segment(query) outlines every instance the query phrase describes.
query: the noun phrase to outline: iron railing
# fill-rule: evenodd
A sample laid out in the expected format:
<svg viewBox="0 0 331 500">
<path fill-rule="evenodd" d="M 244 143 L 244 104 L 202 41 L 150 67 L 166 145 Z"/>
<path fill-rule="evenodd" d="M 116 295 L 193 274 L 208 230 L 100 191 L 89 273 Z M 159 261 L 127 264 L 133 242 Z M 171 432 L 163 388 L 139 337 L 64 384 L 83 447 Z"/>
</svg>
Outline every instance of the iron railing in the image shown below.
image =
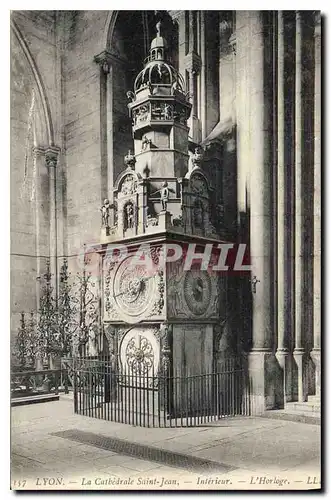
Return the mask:
<svg viewBox="0 0 331 500">
<path fill-rule="evenodd" d="M 184 376 L 174 373 L 154 372 L 152 368 L 143 373 L 132 370 L 129 366 L 125 366 L 120 369 L 114 367 L 112 360 L 92 358 L 80 358 L 72 361 L 74 390 L 74 408 L 76 413 L 91 417 L 145 427 L 171 427 L 194 426 L 213 421 L 229 416 L 246 415 L 251 415 L 250 400 L 250 391 L 246 367 L 243 360 L 230 359 L 218 365 L 216 373 L 206 373 Z"/>
<path fill-rule="evenodd" d="M 11 371 L 11 399 L 31 396 L 49 394 L 63 392 L 68 393 L 68 387 L 69 383 L 66 371 L 62 369 L 57 369 L 53 370 L 50 369 L 46 370 L 39 370 Z"/>
</svg>

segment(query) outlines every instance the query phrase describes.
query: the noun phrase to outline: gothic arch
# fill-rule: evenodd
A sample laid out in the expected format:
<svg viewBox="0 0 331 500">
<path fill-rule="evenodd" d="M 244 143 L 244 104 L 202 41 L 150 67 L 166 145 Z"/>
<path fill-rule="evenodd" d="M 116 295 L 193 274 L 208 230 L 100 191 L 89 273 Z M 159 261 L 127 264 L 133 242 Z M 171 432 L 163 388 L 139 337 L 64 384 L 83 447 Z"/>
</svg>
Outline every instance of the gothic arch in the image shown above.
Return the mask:
<svg viewBox="0 0 331 500">
<path fill-rule="evenodd" d="M 46 144 L 42 144 L 45 146 L 54 146 L 54 134 L 53 125 L 51 117 L 50 107 L 43 82 L 38 70 L 36 63 L 22 34 L 18 27 L 13 19 L 11 19 L 11 27 L 20 47 L 22 50 L 28 63 L 35 81 L 38 92 L 40 105 L 42 111 L 41 115 L 43 118 L 46 134 Z"/>
<path fill-rule="evenodd" d="M 104 36 L 103 45 L 106 49 L 107 50 L 111 51 L 113 33 L 116 22 L 118 15 L 118 11 L 109 11 L 107 17 L 104 32 Z"/>
</svg>

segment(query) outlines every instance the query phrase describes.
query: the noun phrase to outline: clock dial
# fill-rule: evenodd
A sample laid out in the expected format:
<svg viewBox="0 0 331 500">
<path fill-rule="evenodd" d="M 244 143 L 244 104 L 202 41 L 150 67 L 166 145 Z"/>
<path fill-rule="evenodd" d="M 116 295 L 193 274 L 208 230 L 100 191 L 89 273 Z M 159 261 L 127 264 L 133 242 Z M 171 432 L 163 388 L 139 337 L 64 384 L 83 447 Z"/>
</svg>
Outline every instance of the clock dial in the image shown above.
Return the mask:
<svg viewBox="0 0 331 500">
<path fill-rule="evenodd" d="M 147 309 L 153 304 L 153 297 L 156 293 L 155 286 L 155 280 L 148 274 L 146 266 L 137 264 L 133 265 L 131 256 L 121 262 L 115 274 L 113 282 L 113 295 L 119 312 L 122 319 L 125 320 L 129 317 L 138 317 L 146 313 Z"/>
<path fill-rule="evenodd" d="M 196 315 L 200 315 L 204 314 L 207 310 L 210 303 L 211 297 L 211 279 L 209 275 L 206 271 L 194 270 L 186 272 L 184 280 L 184 296 L 188 307 L 192 313 Z"/>
</svg>

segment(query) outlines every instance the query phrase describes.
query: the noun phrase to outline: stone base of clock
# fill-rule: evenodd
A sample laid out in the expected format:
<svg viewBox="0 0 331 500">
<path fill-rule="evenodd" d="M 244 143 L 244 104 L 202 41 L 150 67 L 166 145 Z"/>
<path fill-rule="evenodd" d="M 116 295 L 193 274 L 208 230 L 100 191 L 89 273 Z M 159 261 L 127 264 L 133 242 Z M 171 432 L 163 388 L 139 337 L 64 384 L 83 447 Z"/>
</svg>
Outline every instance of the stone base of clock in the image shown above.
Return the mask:
<svg viewBox="0 0 331 500">
<path fill-rule="evenodd" d="M 204 374 L 211 374 L 213 370 L 213 326 L 200 324 L 181 324 L 179 325 L 173 325 L 173 334 L 172 341 L 173 345 L 172 356 L 172 369 L 174 377 L 181 377 L 181 383 L 175 380 L 176 387 L 174 389 L 174 411 L 180 413 L 188 409 L 194 413 L 198 411 L 201 404 L 201 395 L 203 391 L 206 406 L 211 401 L 212 395 L 212 386 L 208 382 L 207 378 L 201 379 L 199 384 L 198 382 L 199 378 L 193 376 Z M 202 382 L 205 386 L 202 389 Z"/>
<path fill-rule="evenodd" d="M 274 353 L 266 349 L 257 349 L 251 351 L 248 355 L 248 363 L 250 387 L 250 396 L 251 412 L 256 415 L 260 414 L 267 410 L 277 407 L 278 393 L 282 391 L 282 387 L 279 387 L 282 378 L 279 370 L 279 366 Z"/>
</svg>

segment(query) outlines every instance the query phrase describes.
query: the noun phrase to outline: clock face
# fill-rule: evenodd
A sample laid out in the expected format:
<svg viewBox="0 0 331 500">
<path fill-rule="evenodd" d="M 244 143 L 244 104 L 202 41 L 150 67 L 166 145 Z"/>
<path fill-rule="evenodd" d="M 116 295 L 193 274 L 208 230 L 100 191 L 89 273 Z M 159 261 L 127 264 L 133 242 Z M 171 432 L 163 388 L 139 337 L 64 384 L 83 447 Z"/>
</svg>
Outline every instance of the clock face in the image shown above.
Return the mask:
<svg viewBox="0 0 331 500">
<path fill-rule="evenodd" d="M 192 270 L 186 272 L 184 280 L 184 295 L 187 305 L 192 313 L 196 315 L 200 315 L 204 314 L 207 310 L 210 303 L 212 287 L 211 283 L 211 279 L 209 275 L 206 271 L 196 270 Z"/>
<path fill-rule="evenodd" d="M 153 297 L 156 293 L 155 286 L 155 280 L 148 274 L 146 265 L 132 264 L 132 256 L 121 262 L 115 274 L 113 284 L 114 297 L 121 319 L 129 321 L 146 313 L 153 303 Z"/>
</svg>

